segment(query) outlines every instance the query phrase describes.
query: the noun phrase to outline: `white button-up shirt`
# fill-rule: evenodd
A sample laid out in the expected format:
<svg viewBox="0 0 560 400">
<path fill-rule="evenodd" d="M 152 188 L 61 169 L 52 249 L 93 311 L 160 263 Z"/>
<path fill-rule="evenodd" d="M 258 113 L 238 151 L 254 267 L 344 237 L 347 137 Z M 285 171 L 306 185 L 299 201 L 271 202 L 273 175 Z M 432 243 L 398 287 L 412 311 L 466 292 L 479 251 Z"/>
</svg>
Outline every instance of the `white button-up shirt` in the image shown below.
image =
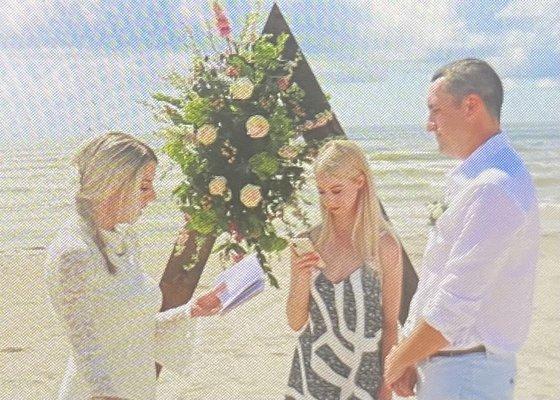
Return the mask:
<svg viewBox="0 0 560 400">
<path fill-rule="evenodd" d="M 408 336 L 422 319 L 440 332 L 451 344 L 444 350 L 458 350 L 483 345 L 490 351 L 498 353 L 516 353 L 527 338 L 531 317 L 539 238 L 538 204 L 532 179 L 523 162 L 503 133 L 492 137 L 459 166 L 448 175 L 447 198 L 448 208 L 437 221 L 430 234 L 419 275 L 419 285 L 411 304 L 410 314 L 404 329 L 404 336 Z"/>
</svg>

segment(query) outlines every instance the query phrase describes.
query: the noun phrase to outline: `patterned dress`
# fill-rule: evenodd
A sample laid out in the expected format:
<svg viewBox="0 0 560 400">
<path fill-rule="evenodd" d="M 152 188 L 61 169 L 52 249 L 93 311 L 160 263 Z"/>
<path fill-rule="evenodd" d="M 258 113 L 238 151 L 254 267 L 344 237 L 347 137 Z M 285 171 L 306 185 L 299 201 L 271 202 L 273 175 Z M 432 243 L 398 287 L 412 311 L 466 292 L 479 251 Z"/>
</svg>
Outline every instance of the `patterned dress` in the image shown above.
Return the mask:
<svg viewBox="0 0 560 400">
<path fill-rule="evenodd" d="M 313 278 L 311 293 L 309 319 L 298 339 L 298 344 L 293 357 L 286 399 L 357 400 L 376 399 L 382 380 L 379 345 L 381 341 L 382 325 L 381 284 L 377 273 L 364 266 L 355 271 L 343 281 L 335 284 L 328 280 L 322 272 L 317 272 Z"/>
</svg>

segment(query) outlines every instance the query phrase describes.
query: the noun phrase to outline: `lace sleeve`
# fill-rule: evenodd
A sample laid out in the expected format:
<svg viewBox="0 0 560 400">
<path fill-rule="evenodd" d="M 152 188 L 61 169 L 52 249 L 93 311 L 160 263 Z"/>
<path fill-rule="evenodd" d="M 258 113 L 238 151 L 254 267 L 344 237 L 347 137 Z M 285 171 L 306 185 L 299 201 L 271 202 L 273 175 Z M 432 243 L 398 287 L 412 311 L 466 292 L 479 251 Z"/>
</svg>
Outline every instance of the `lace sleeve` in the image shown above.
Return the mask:
<svg viewBox="0 0 560 400">
<path fill-rule="evenodd" d="M 106 355 L 107 348 L 100 339 L 94 321 L 94 311 L 92 279 L 97 267 L 88 249 L 77 249 L 64 252 L 57 259 L 57 267 L 50 281 L 50 292 L 53 304 L 59 315 L 65 324 L 71 346 L 72 346 L 76 364 L 91 389 L 91 396 L 111 396 L 115 394 Z"/>
<path fill-rule="evenodd" d="M 180 306 L 158 313 L 156 317 L 157 326 L 157 330 L 156 332 L 158 335 L 170 330 L 175 330 L 186 322 L 186 320 L 190 319 L 190 315 L 192 300 L 187 303 L 187 304 Z"/>
<path fill-rule="evenodd" d="M 162 365 L 179 373 L 185 373 L 191 363 L 192 341 L 193 341 L 196 327 L 196 318 L 190 318 L 191 303 L 192 301 L 182 306 L 176 307 L 163 312 L 158 313 L 156 317 L 156 358 Z"/>
</svg>

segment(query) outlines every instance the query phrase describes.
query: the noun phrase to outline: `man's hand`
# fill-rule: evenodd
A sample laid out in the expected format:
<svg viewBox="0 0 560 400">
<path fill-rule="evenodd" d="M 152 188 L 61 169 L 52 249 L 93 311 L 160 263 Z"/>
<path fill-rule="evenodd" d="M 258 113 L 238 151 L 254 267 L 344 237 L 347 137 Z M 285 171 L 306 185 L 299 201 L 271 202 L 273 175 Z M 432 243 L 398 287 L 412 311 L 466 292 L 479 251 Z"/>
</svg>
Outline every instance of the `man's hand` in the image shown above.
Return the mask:
<svg viewBox="0 0 560 400">
<path fill-rule="evenodd" d="M 210 292 L 206 294 L 199 297 L 191 309 L 191 317 L 211 316 L 216 314 L 222 309 L 222 305 L 219 296 L 221 294 L 227 290 L 226 284 L 222 283 L 216 288 Z"/>
<path fill-rule="evenodd" d="M 418 381 L 417 371 L 415 367 L 408 367 L 402 377 L 393 384 L 392 387 L 393 391 L 400 397 L 409 397 L 415 395 L 415 391 L 414 389 Z"/>
<path fill-rule="evenodd" d="M 399 358 L 399 346 L 394 346 L 388 355 L 385 360 L 384 366 L 384 381 L 387 386 L 392 387 L 404 374 L 408 367 L 408 366 L 403 364 Z"/>
</svg>

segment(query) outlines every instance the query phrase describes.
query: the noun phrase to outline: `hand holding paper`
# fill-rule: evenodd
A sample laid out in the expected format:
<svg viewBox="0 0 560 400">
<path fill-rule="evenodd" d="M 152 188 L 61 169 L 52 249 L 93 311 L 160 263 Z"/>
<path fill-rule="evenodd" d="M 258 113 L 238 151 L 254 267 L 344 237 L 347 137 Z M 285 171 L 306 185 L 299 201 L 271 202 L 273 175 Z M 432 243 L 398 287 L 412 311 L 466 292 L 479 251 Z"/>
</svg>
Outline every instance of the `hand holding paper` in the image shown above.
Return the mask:
<svg viewBox="0 0 560 400">
<path fill-rule="evenodd" d="M 226 283 L 222 283 L 215 288 L 210 292 L 198 298 L 194 304 L 191 309 L 191 317 L 195 317 L 208 316 L 214 315 L 219 312 L 222 308 L 223 303 L 220 298 L 220 297 L 227 289 Z"/>
<path fill-rule="evenodd" d="M 245 257 L 239 262 L 222 272 L 215 280 L 216 289 L 225 284 L 226 289 L 218 294 L 222 306 L 220 314 L 224 314 L 244 303 L 259 293 L 263 291 L 265 287 L 264 283 L 265 275 L 255 252 Z"/>
</svg>

